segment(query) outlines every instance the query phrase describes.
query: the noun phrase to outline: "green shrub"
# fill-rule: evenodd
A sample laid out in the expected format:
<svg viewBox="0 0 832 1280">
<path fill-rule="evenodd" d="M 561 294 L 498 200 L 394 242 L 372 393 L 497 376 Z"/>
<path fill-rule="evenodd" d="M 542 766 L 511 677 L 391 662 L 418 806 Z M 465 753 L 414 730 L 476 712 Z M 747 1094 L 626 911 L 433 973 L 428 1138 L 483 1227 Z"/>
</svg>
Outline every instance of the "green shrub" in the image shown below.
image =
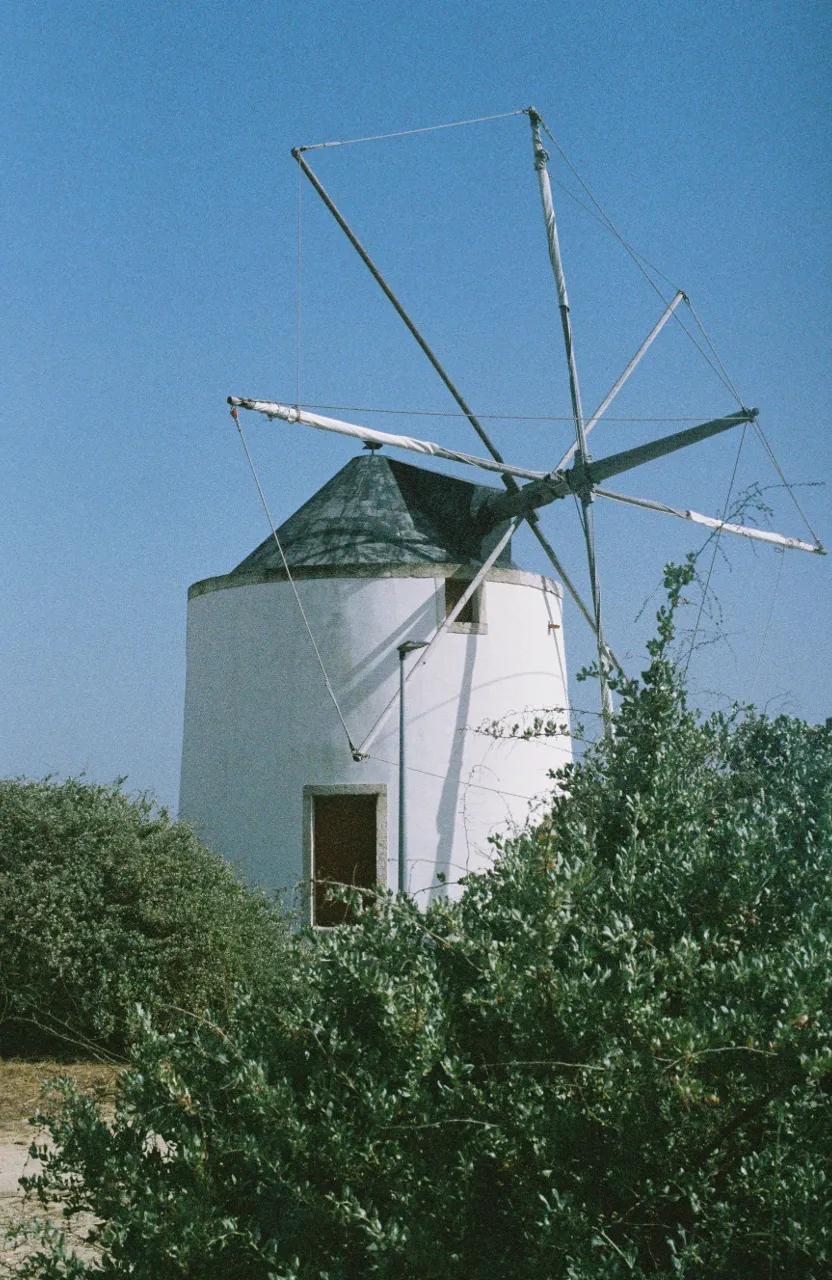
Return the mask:
<svg viewBox="0 0 832 1280">
<path fill-rule="evenodd" d="M 32 1051 L 124 1051 L 129 1018 L 139 1001 L 163 1028 L 179 1016 L 173 1007 L 228 1009 L 235 982 L 269 983 L 278 975 L 285 955 L 285 930 L 278 910 L 265 896 L 243 887 L 227 864 L 203 847 L 187 824 L 173 821 L 145 797 L 129 798 L 117 785 L 102 786 L 71 778 L 68 782 L 0 780 L 0 1049 L 4 1056 Z"/>
<path fill-rule="evenodd" d="M 103 1122 L 91 1101 L 76 1096 L 50 1126 L 56 1143 L 39 1186 L 44 1197 L 62 1195 L 67 1211 L 90 1210 L 100 1219 L 101 1264 L 68 1263 L 58 1237 L 42 1251 L 40 1274 L 255 1280 L 607 1280 L 636 1277 L 822 1280 L 832 1265 L 832 1029 L 829 976 L 832 966 L 832 733 L 785 717 L 693 715 L 669 658 L 673 611 L 664 609 L 643 684 L 623 687 L 615 733 L 566 771 L 546 822 L 504 843 L 492 871 L 469 879 L 460 903 L 418 908 L 383 894 L 348 927 L 315 939 L 316 963 L 280 1009 L 248 996 L 218 1025 L 196 1021 L 164 1034 L 147 1021 L 120 1090 L 114 1125 Z M 671 569 L 667 579 L 673 601 L 685 574 Z"/>
</svg>

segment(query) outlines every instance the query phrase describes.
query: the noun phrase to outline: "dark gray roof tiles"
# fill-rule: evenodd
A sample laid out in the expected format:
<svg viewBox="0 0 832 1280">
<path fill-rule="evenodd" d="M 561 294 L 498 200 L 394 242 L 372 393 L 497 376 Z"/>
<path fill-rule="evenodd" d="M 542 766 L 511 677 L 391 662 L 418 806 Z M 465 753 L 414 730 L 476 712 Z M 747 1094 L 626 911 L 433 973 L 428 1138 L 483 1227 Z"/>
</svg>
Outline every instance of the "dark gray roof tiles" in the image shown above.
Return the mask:
<svg viewBox="0 0 832 1280">
<path fill-rule="evenodd" d="M 484 541 L 475 531 L 476 512 L 483 500 L 499 490 L 400 462 L 378 453 L 365 453 L 354 458 L 278 528 L 278 535 L 290 567 L 407 563 L 434 564 L 482 563 L 506 526 L 490 530 Z M 234 574 L 282 568 L 282 561 L 271 536 L 235 568 Z M 501 568 L 514 568 L 509 543 L 495 563 Z"/>
</svg>

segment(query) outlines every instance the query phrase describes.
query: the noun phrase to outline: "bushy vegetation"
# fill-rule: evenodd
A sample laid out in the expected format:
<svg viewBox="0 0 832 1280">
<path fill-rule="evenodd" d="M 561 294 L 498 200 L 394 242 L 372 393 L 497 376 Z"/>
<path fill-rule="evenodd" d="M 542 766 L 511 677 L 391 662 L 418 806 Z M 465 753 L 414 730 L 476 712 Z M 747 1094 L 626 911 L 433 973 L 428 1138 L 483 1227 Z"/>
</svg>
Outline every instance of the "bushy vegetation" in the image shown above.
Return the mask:
<svg viewBox="0 0 832 1280">
<path fill-rule="evenodd" d="M 181 1015 L 177 1010 L 230 1009 L 235 982 L 247 980 L 265 988 L 278 977 L 285 953 L 285 928 L 276 907 L 263 895 L 244 888 L 229 866 L 206 849 L 186 824 L 173 821 L 145 797 L 131 798 L 118 787 L 72 781 L 0 781 L 0 1052 L 5 1056 L 34 1052 L 123 1053 L 137 1002 L 152 1012 L 158 1027 L 170 1027 Z"/>
<path fill-rule="evenodd" d="M 51 1125 L 56 1144 L 39 1185 L 44 1196 L 62 1196 L 68 1212 L 89 1209 L 101 1220 L 99 1263 L 69 1262 L 57 1235 L 41 1254 L 43 1276 L 233 1277 L 237 1280 L 608 1280 L 638 1277 L 821 1280 L 832 1266 L 832 1022 L 828 981 L 832 965 L 832 732 L 785 717 L 694 715 L 669 656 L 673 608 L 662 610 L 644 681 L 623 687 L 615 730 L 563 776 L 547 820 L 501 846 L 493 871 L 469 878 L 461 901 L 427 909 L 383 895 L 367 910 L 355 901 L 356 924 L 304 942 L 316 948 L 315 965 L 280 1007 L 242 996 L 231 1015 L 160 1031 L 147 1019 L 130 1069 L 123 1075 L 114 1124 L 103 1122 L 92 1102 L 76 1095 Z M 672 606 L 687 575 L 671 568 L 667 576 Z"/>
</svg>

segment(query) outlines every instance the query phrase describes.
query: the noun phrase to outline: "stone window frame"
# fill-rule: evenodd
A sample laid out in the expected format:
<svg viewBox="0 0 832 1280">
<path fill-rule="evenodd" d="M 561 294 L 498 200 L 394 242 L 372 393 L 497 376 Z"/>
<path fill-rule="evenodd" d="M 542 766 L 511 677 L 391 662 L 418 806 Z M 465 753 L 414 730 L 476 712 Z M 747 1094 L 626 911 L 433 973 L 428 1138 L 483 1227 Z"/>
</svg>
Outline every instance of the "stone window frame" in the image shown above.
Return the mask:
<svg viewBox="0 0 832 1280">
<path fill-rule="evenodd" d="M 474 611 L 477 620 L 473 622 L 464 622 L 456 621 L 447 628 L 448 632 L 454 634 L 488 634 L 486 604 L 485 579 L 479 585 L 473 597 Z M 471 569 L 461 568 L 439 579 L 437 594 L 437 617 L 439 627 L 443 624 L 447 616 L 446 589 L 445 584 L 450 579 L 470 583 L 476 575 L 477 568 Z"/>
</svg>

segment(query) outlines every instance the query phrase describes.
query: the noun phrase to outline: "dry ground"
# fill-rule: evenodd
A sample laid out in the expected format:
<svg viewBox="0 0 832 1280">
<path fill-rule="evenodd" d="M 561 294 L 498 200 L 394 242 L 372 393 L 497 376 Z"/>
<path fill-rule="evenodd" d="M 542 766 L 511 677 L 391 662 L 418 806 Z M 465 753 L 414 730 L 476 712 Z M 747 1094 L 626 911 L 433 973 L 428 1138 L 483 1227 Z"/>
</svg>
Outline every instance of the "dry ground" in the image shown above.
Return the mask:
<svg viewBox="0 0 832 1280">
<path fill-rule="evenodd" d="M 102 1090 L 112 1095 L 117 1075 L 115 1068 L 99 1064 L 61 1064 L 53 1062 L 30 1063 L 0 1060 L 0 1280 L 15 1275 L 16 1267 L 29 1251 L 24 1244 L 13 1249 L 5 1234 L 11 1225 L 21 1220 L 44 1215 L 43 1210 L 35 1206 L 24 1205 L 18 1178 L 37 1172 L 37 1165 L 27 1154 L 33 1139 L 44 1139 L 27 1121 L 41 1106 L 45 1082 L 56 1076 L 68 1076 L 84 1091 Z"/>
</svg>

